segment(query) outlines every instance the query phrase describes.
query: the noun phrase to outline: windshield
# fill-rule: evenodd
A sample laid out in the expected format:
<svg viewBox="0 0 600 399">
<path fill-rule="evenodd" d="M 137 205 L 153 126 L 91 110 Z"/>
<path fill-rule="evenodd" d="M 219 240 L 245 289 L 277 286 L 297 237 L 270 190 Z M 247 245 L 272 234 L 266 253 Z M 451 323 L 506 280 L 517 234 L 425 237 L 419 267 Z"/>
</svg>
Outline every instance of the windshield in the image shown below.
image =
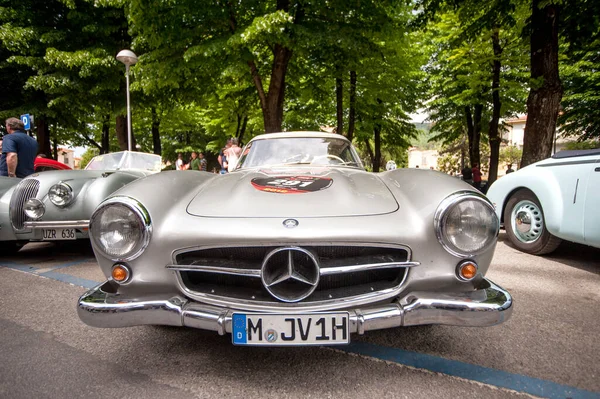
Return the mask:
<svg viewBox="0 0 600 399">
<path fill-rule="evenodd" d="M 333 138 L 313 137 L 293 137 L 291 138 L 277 138 L 258 140 L 249 143 L 244 149 L 238 163 L 238 168 L 247 168 L 271 166 L 300 165 L 329 166 L 346 166 L 358 168 L 362 168 L 362 164 L 356 152 L 347 140 Z"/>
<path fill-rule="evenodd" d="M 161 169 L 161 158 L 159 155 L 136 152 L 122 151 L 124 152 L 119 152 L 100 155 L 93 158 L 88 164 L 85 169 L 88 170 L 143 170 L 153 172 L 159 172 Z"/>
</svg>

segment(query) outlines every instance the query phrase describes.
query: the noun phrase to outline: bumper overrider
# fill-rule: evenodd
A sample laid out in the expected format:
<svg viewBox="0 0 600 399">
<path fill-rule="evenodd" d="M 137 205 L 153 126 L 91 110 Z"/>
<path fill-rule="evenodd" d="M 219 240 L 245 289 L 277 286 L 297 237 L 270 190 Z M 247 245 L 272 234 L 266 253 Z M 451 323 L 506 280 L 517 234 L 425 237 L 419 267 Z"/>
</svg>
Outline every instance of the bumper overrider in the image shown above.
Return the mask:
<svg viewBox="0 0 600 399">
<path fill-rule="evenodd" d="M 366 331 L 396 327 L 435 324 L 482 327 L 497 325 L 509 319 L 513 309 L 513 300 L 509 293 L 489 280 L 483 279 L 476 290 L 467 292 L 411 292 L 391 303 L 379 304 L 351 309 L 339 309 L 349 313 L 349 332 L 362 334 Z M 236 309 L 207 305 L 176 295 L 127 298 L 115 292 L 112 282 L 108 281 L 90 290 L 80 297 L 78 304 L 78 314 L 81 320 L 90 326 L 112 328 L 142 325 L 160 325 L 183 326 L 215 331 L 222 335 L 232 332 L 232 316 Z M 281 309 L 273 309 L 273 312 L 281 312 Z M 285 313 L 294 314 L 291 310 Z"/>
</svg>

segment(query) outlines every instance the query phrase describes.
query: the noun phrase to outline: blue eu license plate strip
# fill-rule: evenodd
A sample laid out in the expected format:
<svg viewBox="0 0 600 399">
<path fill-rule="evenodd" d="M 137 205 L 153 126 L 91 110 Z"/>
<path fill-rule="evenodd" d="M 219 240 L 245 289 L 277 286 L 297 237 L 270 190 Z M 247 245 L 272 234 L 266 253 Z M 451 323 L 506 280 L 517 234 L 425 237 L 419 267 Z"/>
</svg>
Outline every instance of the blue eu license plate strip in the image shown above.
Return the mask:
<svg viewBox="0 0 600 399">
<path fill-rule="evenodd" d="M 236 345 L 286 346 L 310 345 L 333 345 L 346 344 L 350 343 L 349 312 L 335 312 L 331 313 L 281 314 L 233 313 L 232 318 L 232 342 Z"/>
<path fill-rule="evenodd" d="M 246 326 L 247 322 L 245 314 L 233 314 L 232 319 L 233 343 L 239 345 L 243 345 L 247 343 L 247 331 Z"/>
</svg>

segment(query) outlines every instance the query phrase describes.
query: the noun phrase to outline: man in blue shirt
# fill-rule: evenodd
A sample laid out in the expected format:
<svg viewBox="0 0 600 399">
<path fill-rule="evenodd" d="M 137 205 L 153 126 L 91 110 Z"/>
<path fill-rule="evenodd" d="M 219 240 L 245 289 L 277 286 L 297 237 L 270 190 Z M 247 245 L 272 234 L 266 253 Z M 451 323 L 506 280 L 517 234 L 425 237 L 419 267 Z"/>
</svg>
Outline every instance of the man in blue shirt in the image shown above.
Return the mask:
<svg viewBox="0 0 600 399">
<path fill-rule="evenodd" d="M 27 135 L 24 131 L 24 126 L 22 120 L 15 118 L 10 118 L 6 120 L 6 128 L 8 135 L 4 136 L 2 147 L 2 155 L 0 159 L 0 175 L 3 176 L 23 178 L 34 173 L 34 162 L 37 152 L 38 145 L 36 140 Z"/>
</svg>

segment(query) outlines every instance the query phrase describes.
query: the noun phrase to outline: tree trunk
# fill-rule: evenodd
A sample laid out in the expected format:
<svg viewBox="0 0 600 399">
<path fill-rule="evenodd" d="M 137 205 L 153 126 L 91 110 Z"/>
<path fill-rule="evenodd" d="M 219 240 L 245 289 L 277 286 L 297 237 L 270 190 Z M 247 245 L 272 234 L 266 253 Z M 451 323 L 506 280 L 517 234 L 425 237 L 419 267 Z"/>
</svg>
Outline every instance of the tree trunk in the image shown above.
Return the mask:
<svg viewBox="0 0 600 399">
<path fill-rule="evenodd" d="M 350 91 L 349 102 L 350 100 L 349 109 L 349 119 L 347 136 L 348 140 L 352 141 L 355 128 L 356 110 L 356 90 L 357 76 L 356 71 L 350 71 Z"/>
<path fill-rule="evenodd" d="M 482 127 L 481 120 L 482 122 L 483 104 L 476 104 L 474 107 L 473 124 L 474 132 L 472 146 L 473 158 L 471 158 L 471 164 L 476 163 L 481 167 L 480 156 L 480 144 Z"/>
<path fill-rule="evenodd" d="M 247 62 L 250 68 L 253 81 L 258 92 L 264 123 L 266 133 L 277 132 L 282 131 L 283 113 L 283 107 L 285 95 L 285 81 L 288 65 L 293 53 L 291 49 L 279 43 L 273 44 L 273 61 L 268 92 L 265 93 L 261 77 L 254 61 L 251 60 Z M 290 12 L 290 0 L 277 0 L 276 9 Z M 298 23 L 304 16 L 304 10 L 301 4 L 296 7 L 294 20 L 294 24 Z M 236 27 L 236 21 L 233 15 L 230 14 L 230 26 L 233 31 Z"/>
<path fill-rule="evenodd" d="M 52 159 L 57 160 L 58 160 L 58 144 L 56 139 L 55 139 L 52 144 L 53 150 Z"/>
<path fill-rule="evenodd" d="M 527 102 L 527 119 L 525 131 L 521 167 L 525 166 L 549 157 L 552 152 L 552 144 L 556 129 L 556 123 L 563 90 L 562 83 L 559 76 L 558 63 L 558 23 L 560 5 L 549 3 L 540 9 L 541 0 L 533 0 L 531 23 L 531 87 Z"/>
<path fill-rule="evenodd" d="M 117 115 L 116 120 L 116 134 L 120 150 L 123 151 L 128 149 L 128 140 L 127 123 L 127 119 L 125 115 Z"/>
<path fill-rule="evenodd" d="M 240 147 L 243 143 L 243 139 L 246 130 L 249 117 L 246 114 L 243 119 L 242 125 L 238 136 L 237 136 Z"/>
<path fill-rule="evenodd" d="M 381 165 L 381 125 L 375 123 L 374 130 L 374 153 L 375 151 L 373 162 L 373 172 L 378 173 Z"/>
<path fill-rule="evenodd" d="M 161 147 L 160 132 L 159 127 L 160 129 L 160 120 L 157 115 L 156 108 L 152 107 L 151 110 L 152 120 L 152 124 L 151 128 L 153 141 L 153 148 L 154 154 L 161 155 L 162 151 Z"/>
<path fill-rule="evenodd" d="M 370 143 L 368 139 L 364 139 L 365 147 L 369 156 L 370 162 L 372 166 L 375 162 L 375 156 L 371 147 Z"/>
<path fill-rule="evenodd" d="M 36 119 L 36 133 L 38 144 L 38 154 L 44 154 L 49 157 L 52 155 L 51 150 L 49 128 L 46 117 L 42 116 L 37 118 Z"/>
<path fill-rule="evenodd" d="M 342 78 L 336 77 L 335 82 L 336 80 L 336 108 L 337 124 L 336 133 L 343 134 L 343 82 Z"/>
<path fill-rule="evenodd" d="M 501 109 L 501 105 L 499 89 L 500 85 L 500 77 L 501 63 L 500 58 L 502 51 L 499 39 L 499 27 L 494 27 L 492 35 L 492 41 L 494 56 L 493 64 L 492 87 L 492 102 L 493 106 L 492 113 L 492 117 L 489 128 L 490 154 L 490 161 L 487 188 L 497 179 L 499 159 L 500 141 L 499 128 L 498 130 Z"/>
<path fill-rule="evenodd" d="M 474 107 L 474 113 L 471 113 L 471 109 L 470 106 L 465 106 L 465 113 L 467 125 L 467 130 L 469 153 L 470 166 L 472 167 L 475 163 L 480 164 L 480 142 L 482 125 L 481 127 L 481 121 L 483 110 L 483 104 L 476 104 Z"/>
<path fill-rule="evenodd" d="M 100 154 L 106 154 L 110 152 L 110 144 L 109 140 L 110 130 L 110 114 L 106 114 L 103 120 L 102 125 L 102 133 L 100 150 Z"/>
</svg>

